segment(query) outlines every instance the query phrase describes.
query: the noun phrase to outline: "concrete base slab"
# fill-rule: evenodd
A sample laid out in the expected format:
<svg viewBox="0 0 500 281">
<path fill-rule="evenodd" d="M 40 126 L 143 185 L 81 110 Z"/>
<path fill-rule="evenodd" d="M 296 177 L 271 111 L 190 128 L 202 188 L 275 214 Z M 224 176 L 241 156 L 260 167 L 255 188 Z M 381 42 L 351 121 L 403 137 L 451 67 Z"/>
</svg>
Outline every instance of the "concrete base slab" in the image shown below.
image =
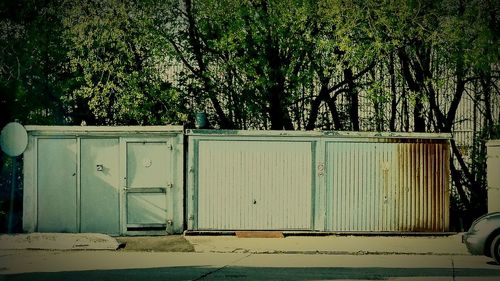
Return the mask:
<svg viewBox="0 0 500 281">
<path fill-rule="evenodd" d="M 461 241 L 461 235 L 453 235 L 451 236 L 421 236 L 417 237 L 413 236 L 291 236 L 283 238 L 250 238 L 240 239 L 235 236 L 184 236 L 193 245 L 196 252 L 218 252 L 222 253 L 226 252 L 253 253 L 315 253 L 338 254 L 421 254 L 430 255 L 469 255 L 465 246 Z"/>
<path fill-rule="evenodd" d="M 30 233 L 28 234 L 0 235 L 0 250 L 7 250 L 36 249 L 43 250 L 116 250 L 120 244 L 115 239 L 108 235 L 93 233 Z"/>
</svg>

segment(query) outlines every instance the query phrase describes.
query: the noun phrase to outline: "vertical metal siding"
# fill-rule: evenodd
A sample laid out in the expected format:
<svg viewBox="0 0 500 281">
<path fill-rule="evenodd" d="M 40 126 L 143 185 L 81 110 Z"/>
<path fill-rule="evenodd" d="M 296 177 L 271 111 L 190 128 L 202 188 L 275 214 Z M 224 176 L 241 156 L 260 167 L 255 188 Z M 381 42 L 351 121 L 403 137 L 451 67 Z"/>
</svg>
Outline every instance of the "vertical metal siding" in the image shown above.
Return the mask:
<svg viewBox="0 0 500 281">
<path fill-rule="evenodd" d="M 284 142 L 279 141 L 217 140 L 198 141 L 197 213 L 198 229 L 252 230 L 277 229 L 311 229 L 312 225 L 312 143 L 292 141 Z"/>
<path fill-rule="evenodd" d="M 448 210 L 449 206 L 448 191 L 449 184 L 448 149 L 447 143 L 421 143 L 341 142 L 328 141 L 326 145 L 327 191 L 327 229 L 331 231 L 444 231 L 448 229 Z"/>
<path fill-rule="evenodd" d="M 396 216 L 392 206 L 394 199 L 394 182 L 395 178 L 391 172 L 393 168 L 394 149 L 388 144 L 360 143 L 348 142 L 327 142 L 326 152 L 327 156 L 327 188 L 332 191 L 327 201 L 331 206 L 328 211 L 332 214 L 328 223 L 329 230 L 340 231 L 382 231 L 389 230 L 394 223 L 392 217 Z"/>
<path fill-rule="evenodd" d="M 190 156 L 190 186 L 188 193 L 190 230 L 305 230 L 363 232 L 373 231 L 388 232 L 432 232 L 447 231 L 449 226 L 449 144 L 445 138 L 399 138 L 376 136 L 323 135 L 305 139 L 272 135 L 252 135 L 242 130 L 241 135 L 212 135 L 190 136 L 193 152 Z"/>
</svg>

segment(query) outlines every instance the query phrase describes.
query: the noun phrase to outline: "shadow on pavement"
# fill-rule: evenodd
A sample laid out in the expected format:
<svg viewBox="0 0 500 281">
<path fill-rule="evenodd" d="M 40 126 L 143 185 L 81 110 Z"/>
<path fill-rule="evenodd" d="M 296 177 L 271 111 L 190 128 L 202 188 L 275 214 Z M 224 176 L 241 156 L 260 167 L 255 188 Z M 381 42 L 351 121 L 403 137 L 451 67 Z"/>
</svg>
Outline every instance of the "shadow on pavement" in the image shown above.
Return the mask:
<svg viewBox="0 0 500 281">
<path fill-rule="evenodd" d="M 125 251 L 140 251 L 163 252 L 194 252 L 194 248 L 192 244 L 188 241 L 181 235 L 170 235 L 166 236 L 146 236 L 116 237 L 117 242 L 121 245 L 118 249 Z"/>
<path fill-rule="evenodd" d="M 95 280 L 114 280 L 118 281 L 129 280 L 244 280 L 325 280 L 348 279 L 381 280 L 400 277 L 428 277 L 431 281 L 433 277 L 500 277 L 500 270 L 494 269 L 472 269 L 463 268 L 453 270 L 449 268 L 366 268 L 335 268 L 313 267 L 306 268 L 272 267 L 231 267 L 222 268 L 202 267 L 176 267 L 160 268 L 113 270 L 79 271 L 73 272 L 31 273 L 22 274 L 0 275 L 0 280 L 80 280 L 84 281 Z"/>
</svg>

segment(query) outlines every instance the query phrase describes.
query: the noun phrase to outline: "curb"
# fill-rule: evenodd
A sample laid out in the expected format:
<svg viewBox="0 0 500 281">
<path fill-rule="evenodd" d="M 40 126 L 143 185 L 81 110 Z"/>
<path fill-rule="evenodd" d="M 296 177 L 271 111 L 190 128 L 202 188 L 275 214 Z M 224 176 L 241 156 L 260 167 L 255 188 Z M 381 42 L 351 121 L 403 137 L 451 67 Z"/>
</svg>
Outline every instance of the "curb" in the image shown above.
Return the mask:
<svg viewBox="0 0 500 281">
<path fill-rule="evenodd" d="M 108 235 L 95 233 L 32 233 L 28 234 L 13 234 L 15 235 L 6 234 L 0 235 L 0 250 L 115 250 L 119 247 L 119 243 L 115 239 Z"/>
</svg>

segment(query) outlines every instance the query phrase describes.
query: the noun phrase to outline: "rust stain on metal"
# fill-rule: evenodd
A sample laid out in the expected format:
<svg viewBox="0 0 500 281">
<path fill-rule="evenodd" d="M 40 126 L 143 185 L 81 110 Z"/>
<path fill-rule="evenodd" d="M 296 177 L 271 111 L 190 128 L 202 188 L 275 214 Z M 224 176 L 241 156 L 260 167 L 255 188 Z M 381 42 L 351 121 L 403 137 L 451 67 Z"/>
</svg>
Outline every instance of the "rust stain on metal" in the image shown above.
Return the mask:
<svg viewBox="0 0 500 281">
<path fill-rule="evenodd" d="M 397 215 L 398 230 L 403 231 L 447 231 L 449 227 L 449 147 L 448 141 L 438 140 L 423 140 L 420 142 L 410 142 L 406 140 L 398 144 L 398 170 L 397 174 L 398 190 L 396 191 L 398 203 L 393 206 L 399 209 L 394 211 Z"/>
</svg>

